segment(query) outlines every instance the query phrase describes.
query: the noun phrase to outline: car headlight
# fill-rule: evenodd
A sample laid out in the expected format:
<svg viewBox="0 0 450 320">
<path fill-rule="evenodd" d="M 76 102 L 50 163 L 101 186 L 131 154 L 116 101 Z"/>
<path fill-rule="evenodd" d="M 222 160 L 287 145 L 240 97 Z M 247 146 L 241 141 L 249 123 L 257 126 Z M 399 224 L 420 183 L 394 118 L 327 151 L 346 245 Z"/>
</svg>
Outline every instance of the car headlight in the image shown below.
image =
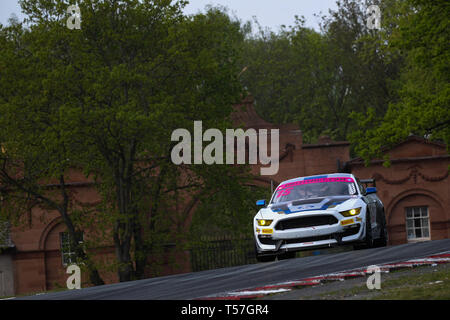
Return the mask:
<svg viewBox="0 0 450 320">
<path fill-rule="evenodd" d="M 361 207 L 357 208 L 355 208 L 348 210 L 339 212 L 341 213 L 339 214 L 341 214 L 345 217 L 347 217 L 354 216 L 359 214 L 361 210 Z"/>
<path fill-rule="evenodd" d="M 272 222 L 274 220 L 258 219 L 257 218 L 257 222 L 259 226 L 269 226 Z"/>
</svg>

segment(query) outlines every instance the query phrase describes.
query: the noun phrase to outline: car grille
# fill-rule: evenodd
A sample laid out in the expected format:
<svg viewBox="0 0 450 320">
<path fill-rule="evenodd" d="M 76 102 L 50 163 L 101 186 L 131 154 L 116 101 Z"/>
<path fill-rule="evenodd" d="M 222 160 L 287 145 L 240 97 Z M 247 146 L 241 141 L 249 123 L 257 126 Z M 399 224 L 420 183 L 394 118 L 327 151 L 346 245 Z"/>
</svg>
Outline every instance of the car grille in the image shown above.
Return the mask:
<svg viewBox="0 0 450 320">
<path fill-rule="evenodd" d="M 276 245 L 276 244 L 278 240 L 274 240 L 271 238 L 258 236 L 259 241 L 263 244 L 268 245 Z"/>
<path fill-rule="evenodd" d="M 310 242 L 318 241 L 335 239 L 338 237 L 342 238 L 359 233 L 360 228 L 359 224 L 347 229 L 343 232 L 331 234 L 323 235 L 308 237 L 288 239 L 283 239 L 281 244 L 290 244 Z M 270 237 L 258 236 L 259 241 L 263 244 L 270 245 L 276 245 L 279 240 L 275 240 Z"/>
<path fill-rule="evenodd" d="M 323 214 L 319 215 L 286 219 L 279 221 L 275 226 L 275 230 L 283 230 L 299 228 L 304 228 L 317 226 L 328 225 L 332 225 L 338 223 L 338 220 L 332 215 Z"/>
</svg>

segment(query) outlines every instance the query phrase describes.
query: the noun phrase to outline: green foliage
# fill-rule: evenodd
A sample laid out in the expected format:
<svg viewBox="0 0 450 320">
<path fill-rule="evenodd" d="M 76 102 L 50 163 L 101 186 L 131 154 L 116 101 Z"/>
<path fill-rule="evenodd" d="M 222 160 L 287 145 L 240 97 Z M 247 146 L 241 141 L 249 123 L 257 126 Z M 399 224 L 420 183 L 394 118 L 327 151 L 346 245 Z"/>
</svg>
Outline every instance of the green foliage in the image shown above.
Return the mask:
<svg viewBox="0 0 450 320">
<path fill-rule="evenodd" d="M 206 236 L 221 236 L 228 239 L 232 239 L 242 236 L 249 238 L 253 238 L 253 218 L 259 209 L 255 204 L 256 199 L 270 199 L 270 191 L 266 188 L 254 186 L 241 180 L 241 184 L 235 184 L 230 182 L 227 184 L 220 183 L 224 188 L 217 189 L 217 192 L 210 194 L 203 198 L 195 213 L 190 230 L 190 237 L 191 241 L 199 241 Z M 227 179 L 234 179 L 230 175 Z"/>
<path fill-rule="evenodd" d="M 185 2 L 127 0 L 123 1 L 108 1 L 88 0 L 79 4 L 82 18 L 81 30 L 71 30 L 66 27 L 68 1 L 22 0 L 21 4 L 29 22 L 28 26 L 14 25 L 2 29 L 1 83 L 0 120 L 3 128 L 0 139 L 7 152 L 8 170 L 15 164 L 19 173 L 22 167 L 38 172 L 33 177 L 34 187 L 52 179 L 69 179 L 69 168 L 82 168 L 87 176 L 95 180 L 102 202 L 95 208 L 69 207 L 71 223 L 91 232 L 91 240 L 103 241 L 102 237 L 110 236 L 116 248 L 118 273 L 121 281 L 142 277 L 149 253 L 165 242 L 184 239 L 186 226 L 197 202 L 223 190 L 234 190 L 247 175 L 240 169 L 224 166 L 174 166 L 170 160 L 171 134 L 177 128 L 192 129 L 194 120 L 202 120 L 204 126 L 223 129 L 231 127 L 228 117 L 234 104 L 242 98 L 242 88 L 238 78 L 241 67 L 239 45 L 243 40 L 239 22 L 231 20 L 226 13 L 216 8 L 210 8 L 205 13 L 187 17 L 181 13 Z M 225 207 L 242 206 L 223 197 Z M 222 214 L 234 214 L 232 209 Z"/>
<path fill-rule="evenodd" d="M 342 0 L 337 2 L 337 9 L 321 17 L 321 31 L 317 32 L 304 27 L 304 19 L 297 16 L 295 26 L 283 27 L 277 32 L 258 27 L 256 34 L 249 35 L 243 45 L 247 70 L 242 76 L 244 85 L 255 98 L 257 111 L 264 119 L 277 123 L 288 123 L 297 122 L 302 130 L 304 142 L 314 142 L 323 133 L 334 139 L 348 139 L 352 144 L 352 156 L 362 156 L 367 162 L 372 158 L 381 156 L 382 147 L 392 146 L 404 139 L 411 133 L 447 143 L 449 138 L 449 44 L 448 20 L 449 6 L 446 1 L 407 0 L 403 1 L 366 1 Z M 367 26 L 367 7 L 373 4 L 379 5 L 381 12 L 381 30 L 370 30 Z"/>
<path fill-rule="evenodd" d="M 386 44 L 384 48 L 386 59 L 402 60 L 400 74 L 391 82 L 394 92 L 389 101 L 389 107 L 387 111 L 376 116 L 372 113 L 356 116 L 359 126 L 366 129 L 355 133 L 350 139 L 355 144 L 357 153 L 367 160 L 381 155 L 381 146 L 389 147 L 401 141 L 411 134 L 428 137 L 428 139 L 444 141 L 448 146 L 450 136 L 449 87 L 449 35 L 448 30 L 449 24 L 448 17 L 450 10 L 448 3 L 444 1 L 404 1 L 400 2 L 387 2 L 390 6 L 386 8 L 387 16 L 383 23 L 384 30 L 381 34 L 381 38 Z M 376 126 L 364 127 L 370 118 Z"/>
<path fill-rule="evenodd" d="M 246 41 L 244 48 L 248 71 L 243 75 L 244 82 L 251 94 L 255 96 L 257 110 L 265 119 L 278 123 L 297 122 L 302 130 L 304 142 L 313 142 L 321 135 L 326 134 L 335 139 L 344 140 L 355 129 L 351 116 L 355 113 L 364 113 L 372 107 L 378 113 L 384 113 L 387 108 L 388 79 L 395 73 L 395 65 L 385 61 L 380 48 L 382 44 L 374 32 L 366 27 L 365 5 L 355 1 L 339 1 L 337 10 L 321 18 L 321 32 L 306 28 L 304 19 L 297 17 L 295 25 L 288 28 L 284 27 L 277 33 L 259 28 L 259 33 Z"/>
</svg>

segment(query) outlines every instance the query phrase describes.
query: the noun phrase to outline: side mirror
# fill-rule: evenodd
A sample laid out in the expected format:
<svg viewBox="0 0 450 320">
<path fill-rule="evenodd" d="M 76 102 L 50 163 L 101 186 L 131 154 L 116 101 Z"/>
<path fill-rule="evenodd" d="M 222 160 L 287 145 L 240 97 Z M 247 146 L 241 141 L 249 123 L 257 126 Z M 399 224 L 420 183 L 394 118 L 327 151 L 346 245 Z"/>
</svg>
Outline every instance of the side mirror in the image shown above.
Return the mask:
<svg viewBox="0 0 450 320">
<path fill-rule="evenodd" d="M 370 194 L 378 192 L 377 191 L 376 187 L 369 187 L 367 188 L 366 189 L 366 194 Z"/>
<path fill-rule="evenodd" d="M 257 206 L 266 206 L 266 200 L 264 199 L 262 200 L 257 200 L 256 203 Z"/>
</svg>

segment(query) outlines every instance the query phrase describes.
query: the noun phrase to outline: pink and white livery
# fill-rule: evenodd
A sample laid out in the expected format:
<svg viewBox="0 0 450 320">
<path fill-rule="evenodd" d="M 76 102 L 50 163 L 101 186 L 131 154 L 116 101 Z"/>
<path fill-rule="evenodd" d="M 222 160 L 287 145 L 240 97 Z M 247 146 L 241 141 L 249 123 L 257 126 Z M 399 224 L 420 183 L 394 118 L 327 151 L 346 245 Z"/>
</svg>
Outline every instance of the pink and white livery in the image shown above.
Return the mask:
<svg viewBox="0 0 450 320">
<path fill-rule="evenodd" d="M 377 196 L 375 187 L 364 187 L 370 183 L 375 184 L 375 180 L 359 180 L 351 174 L 338 173 L 296 178 L 282 182 L 276 189 L 268 205 L 265 200 L 259 200 L 256 204 L 262 207 L 256 215 L 253 222 L 255 241 L 255 250 L 258 261 L 273 261 L 276 257 L 282 259 L 295 257 L 295 251 L 313 249 L 351 243 L 357 248 L 377 246 L 386 246 L 388 238 L 384 208 L 383 204 Z"/>
</svg>

